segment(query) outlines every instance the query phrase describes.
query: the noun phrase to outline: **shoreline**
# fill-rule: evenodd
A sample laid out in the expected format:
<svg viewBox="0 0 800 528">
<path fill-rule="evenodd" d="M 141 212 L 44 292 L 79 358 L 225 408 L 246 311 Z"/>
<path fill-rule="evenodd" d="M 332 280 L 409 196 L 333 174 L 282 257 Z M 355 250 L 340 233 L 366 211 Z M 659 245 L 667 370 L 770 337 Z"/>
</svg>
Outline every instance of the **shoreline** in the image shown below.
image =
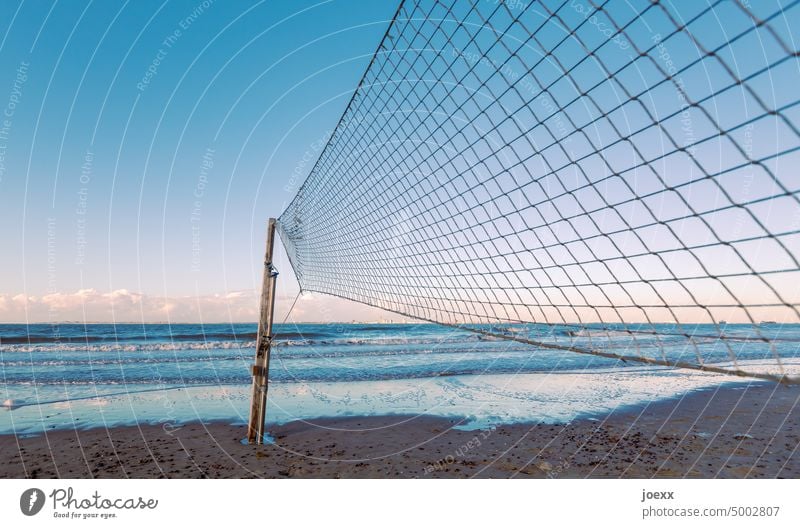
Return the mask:
<svg viewBox="0 0 800 528">
<path fill-rule="evenodd" d="M 272 425 L 324 418 L 343 419 L 354 416 L 391 416 L 406 415 L 464 419 L 461 429 L 484 429 L 492 425 L 542 423 L 559 424 L 593 416 L 605 416 L 609 413 L 663 400 L 670 400 L 695 391 L 714 390 L 718 387 L 747 386 L 763 382 L 703 373 L 687 373 L 674 370 L 627 367 L 541 373 L 464 375 L 355 381 L 272 383 L 270 389 L 268 420 Z M 0 434 L 24 435 L 101 428 L 198 422 L 237 424 L 246 423 L 251 394 L 250 385 L 211 384 L 174 387 L 138 385 L 135 390 L 120 390 L 120 385 L 69 386 L 61 395 L 36 393 L 35 401 L 12 394 L 5 409 L 0 410 Z"/>
<path fill-rule="evenodd" d="M 507 478 L 602 478 L 615 477 L 638 478 L 720 477 L 725 478 L 800 478 L 800 387 L 757 382 L 694 390 L 676 397 L 638 405 L 628 405 L 604 414 L 583 415 L 565 423 L 520 423 L 473 430 L 453 429 L 470 419 L 411 415 L 358 416 L 312 419 L 267 426 L 276 444 L 260 446 L 241 445 L 247 427 L 220 421 L 52 431 L 34 436 L 0 435 L 0 478 L 262 478 Z"/>
</svg>

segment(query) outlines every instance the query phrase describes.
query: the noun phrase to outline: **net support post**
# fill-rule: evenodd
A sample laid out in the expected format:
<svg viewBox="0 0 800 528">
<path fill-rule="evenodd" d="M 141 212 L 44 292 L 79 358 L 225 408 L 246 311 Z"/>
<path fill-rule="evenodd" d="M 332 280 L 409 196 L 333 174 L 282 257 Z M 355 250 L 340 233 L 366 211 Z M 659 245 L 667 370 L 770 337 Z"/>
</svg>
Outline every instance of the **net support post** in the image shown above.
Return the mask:
<svg viewBox="0 0 800 528">
<path fill-rule="evenodd" d="M 270 353 L 271 349 L 276 281 L 278 273 L 273 264 L 274 241 L 277 221 L 270 217 L 268 224 L 266 246 L 260 303 L 258 330 L 257 335 L 255 360 L 251 370 L 253 381 L 250 413 L 247 439 L 250 444 L 262 444 L 264 440 L 264 433 L 267 397 Z"/>
</svg>

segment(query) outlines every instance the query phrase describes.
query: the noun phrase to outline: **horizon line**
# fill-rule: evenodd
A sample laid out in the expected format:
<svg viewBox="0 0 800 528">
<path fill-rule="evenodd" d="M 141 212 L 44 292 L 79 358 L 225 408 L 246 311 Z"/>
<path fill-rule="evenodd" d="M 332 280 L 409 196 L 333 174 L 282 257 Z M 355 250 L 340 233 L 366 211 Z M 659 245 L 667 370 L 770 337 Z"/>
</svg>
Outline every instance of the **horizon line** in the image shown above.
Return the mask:
<svg viewBox="0 0 800 528">
<path fill-rule="evenodd" d="M 633 322 L 629 323 L 596 321 L 586 322 L 567 322 L 553 323 L 529 321 L 525 322 L 480 322 L 442 323 L 424 320 L 412 321 L 401 321 L 352 320 L 348 321 L 293 321 L 275 322 L 274 325 L 297 324 L 421 324 L 436 326 L 450 326 L 482 324 L 487 325 L 530 325 L 563 326 L 608 325 L 663 325 L 667 324 L 678 325 L 742 325 L 755 326 L 768 324 L 773 325 L 783 325 L 800 324 L 800 321 L 794 322 L 782 322 L 771 320 L 765 320 L 757 322 L 739 322 L 717 321 L 706 322 L 694 321 L 683 321 Z M 257 325 L 259 321 L 200 321 L 196 322 L 146 321 L 86 321 L 67 320 L 63 321 L 38 321 L 22 322 L 0 321 L 0 325 L 62 325 L 66 324 L 85 325 L 133 325 L 152 324 L 187 325 L 249 324 Z"/>
</svg>

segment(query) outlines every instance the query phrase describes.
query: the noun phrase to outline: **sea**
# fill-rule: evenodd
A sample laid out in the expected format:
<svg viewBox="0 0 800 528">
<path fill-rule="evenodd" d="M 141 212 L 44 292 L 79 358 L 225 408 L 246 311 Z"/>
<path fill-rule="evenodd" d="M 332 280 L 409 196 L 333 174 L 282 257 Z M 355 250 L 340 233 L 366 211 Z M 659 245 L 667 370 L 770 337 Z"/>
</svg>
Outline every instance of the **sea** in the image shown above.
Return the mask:
<svg viewBox="0 0 800 528">
<path fill-rule="evenodd" d="M 732 384 L 746 385 L 757 382 L 744 378 L 654 366 L 532 345 L 485 334 L 511 335 L 548 344 L 577 346 L 619 354 L 733 366 L 753 371 L 800 371 L 800 325 L 651 325 L 640 327 L 605 325 L 472 325 L 472 331 L 431 324 L 304 324 L 277 324 L 271 359 L 267 424 L 326 417 L 396 414 L 448 416 L 459 419 L 459 427 L 473 429 L 514 422 L 564 422 L 587 416 L 601 416 L 620 408 Z M 190 421 L 221 421 L 246 424 L 257 327 L 253 324 L 1 324 L 0 329 L 0 434 L 37 434 L 50 429 L 103 427 L 149 423 L 175 427 Z"/>
</svg>

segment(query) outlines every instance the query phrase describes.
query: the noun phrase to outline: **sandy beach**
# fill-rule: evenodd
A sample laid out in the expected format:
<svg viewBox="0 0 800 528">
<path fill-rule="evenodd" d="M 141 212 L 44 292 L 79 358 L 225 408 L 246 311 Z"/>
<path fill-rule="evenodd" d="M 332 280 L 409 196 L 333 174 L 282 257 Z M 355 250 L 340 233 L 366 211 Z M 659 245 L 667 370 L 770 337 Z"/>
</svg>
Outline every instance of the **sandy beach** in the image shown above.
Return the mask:
<svg viewBox="0 0 800 528">
<path fill-rule="evenodd" d="M 741 384 L 691 393 L 679 398 L 619 410 L 604 416 L 585 417 L 562 424 L 516 424 L 475 431 L 458 430 L 459 420 L 426 416 L 391 416 L 330 418 L 268 427 L 276 444 L 260 446 L 241 445 L 246 428 L 222 423 L 188 423 L 177 428 L 154 425 L 73 431 L 62 430 L 32 437 L 0 436 L 0 477 L 5 478 L 252 478 L 611 478 L 615 477 L 800 478 L 800 387 L 769 384 Z"/>
</svg>

